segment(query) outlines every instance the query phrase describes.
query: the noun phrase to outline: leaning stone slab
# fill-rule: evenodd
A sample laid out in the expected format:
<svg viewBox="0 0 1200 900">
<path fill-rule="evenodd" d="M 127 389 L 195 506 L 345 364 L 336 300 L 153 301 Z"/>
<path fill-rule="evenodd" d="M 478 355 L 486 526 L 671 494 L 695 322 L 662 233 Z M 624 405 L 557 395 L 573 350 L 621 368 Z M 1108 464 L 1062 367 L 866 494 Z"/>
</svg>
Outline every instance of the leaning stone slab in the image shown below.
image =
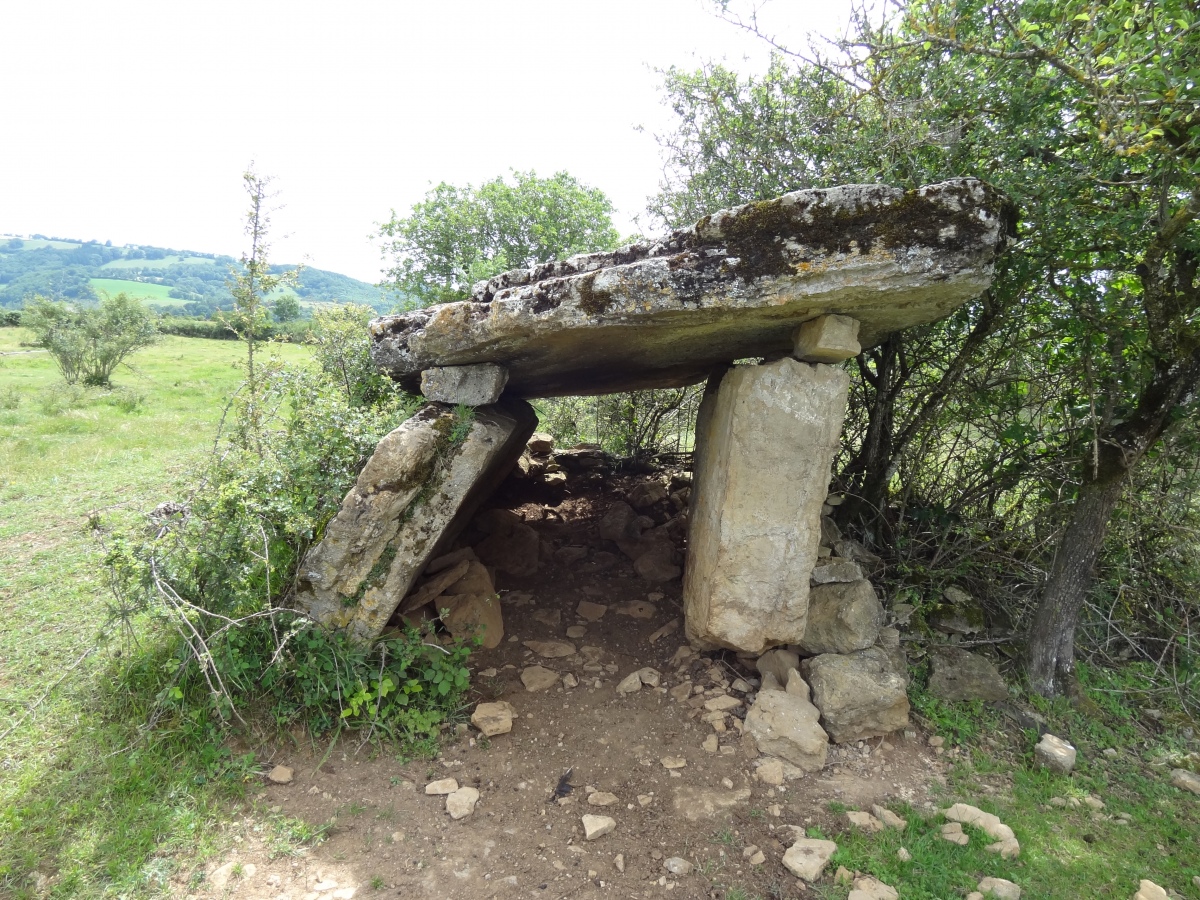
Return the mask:
<svg viewBox="0 0 1200 900">
<path fill-rule="evenodd" d="M 873 647 L 849 654 L 824 654 L 805 661 L 801 666 L 812 691 L 813 703 L 821 711 L 821 723 L 833 741 L 841 743 L 882 735 L 904 728 L 909 724 L 909 704 L 906 692 L 907 676 L 896 670 L 888 654 L 880 648 Z"/>
<path fill-rule="evenodd" d="M 936 320 L 983 292 L 991 283 L 995 258 L 1009 229 L 1008 205 L 1001 195 L 975 179 L 959 179 L 908 191 L 879 185 L 854 185 L 802 191 L 716 213 L 660 239 L 502 274 L 476 286 L 470 299 L 372 321 L 372 355 L 379 369 L 415 391 L 422 370 L 493 362 L 509 370 L 508 395 L 524 397 L 592 394 L 697 383 L 716 365 L 736 359 L 793 352 L 793 334 L 802 323 L 830 313 L 858 320 L 860 344 L 870 348 L 892 331 Z"/>
<path fill-rule="evenodd" d="M 427 406 L 384 438 L 364 468 L 321 541 L 306 556 L 300 568 L 296 606 L 325 627 L 344 630 L 357 642 L 374 641 L 427 563 L 460 530 L 513 465 L 537 423 L 536 413 L 521 400 L 478 409 L 465 437 L 458 444 L 451 438 L 457 418 L 443 406 Z"/>
<path fill-rule="evenodd" d="M 848 377 L 839 370 L 784 358 L 768 364 L 732 367 L 722 378 L 710 381 L 697 421 L 697 448 L 684 595 L 687 634 L 691 643 L 705 648 L 724 647 L 756 654 L 775 644 L 798 643 L 805 634 L 810 576 L 818 555 L 821 507 L 827 493 L 833 455 L 837 450 L 848 390 Z"/>
<path fill-rule="evenodd" d="M 503 367 L 490 364 L 431 368 L 421 372 L 421 392 L 429 401 L 453 404 L 463 404 L 471 406 L 479 406 L 493 404 L 499 400 L 508 378 L 508 373 Z"/>
</svg>

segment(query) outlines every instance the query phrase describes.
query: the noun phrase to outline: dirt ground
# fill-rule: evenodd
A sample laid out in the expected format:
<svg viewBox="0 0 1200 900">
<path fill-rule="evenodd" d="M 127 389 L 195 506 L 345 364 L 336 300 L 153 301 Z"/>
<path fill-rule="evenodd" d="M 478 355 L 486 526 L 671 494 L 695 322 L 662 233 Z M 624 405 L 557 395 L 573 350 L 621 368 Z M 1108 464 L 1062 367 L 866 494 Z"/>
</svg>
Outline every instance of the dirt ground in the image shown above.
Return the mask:
<svg viewBox="0 0 1200 900">
<path fill-rule="evenodd" d="M 346 740 L 317 768 L 322 754 L 279 747 L 271 761 L 294 768 L 294 781 L 286 785 L 263 784 L 247 822 L 287 815 L 319 826 L 331 823 L 327 840 L 297 856 L 274 855 L 270 826 L 251 825 L 233 853 L 214 863 L 203 886 L 180 886 L 178 896 L 313 900 L 329 898 L 723 898 L 736 889 L 766 898 L 814 896 L 780 864 L 795 825 L 833 836 L 845 828 L 845 818 L 828 811 L 831 800 L 856 809 L 900 801 L 923 807 L 944 766 L 916 729 L 833 748 L 824 771 L 771 787 L 755 776 L 756 753 L 737 729 L 746 704 L 719 726 L 706 723 L 701 701 L 721 690 L 746 701 L 757 683 L 753 663 L 729 653 L 688 654 L 682 632 L 681 581 L 652 585 L 635 575 L 627 558 L 604 551 L 595 526 L 608 504 L 626 494 L 633 481 L 616 478 L 573 487 L 565 497 L 542 502 L 507 501 L 552 545 L 588 546 L 589 557 L 568 565 L 549 561 L 531 578 L 498 577 L 507 634 L 498 647 L 472 654 L 473 701 L 506 700 L 518 713 L 511 732 L 488 739 L 464 725 L 450 734 L 438 760 L 400 763 L 390 754 Z M 448 777 L 481 793 L 474 813 L 456 822 L 446 813 L 444 796 L 426 796 L 426 783 Z M 662 674 L 661 685 L 620 696 L 615 686 L 627 675 L 648 665 Z M 529 692 L 520 679 L 522 668 L 537 664 L 556 671 L 560 680 L 545 691 Z M 569 641 L 577 652 L 558 658 L 539 658 L 523 644 L 529 641 Z M 585 813 L 615 818 L 615 831 L 588 842 L 580 820 Z M 576 614 L 581 600 L 608 607 L 595 622 Z M 664 864 L 674 856 L 688 861 L 692 872 L 673 875 Z M 603 807 L 588 803 L 591 792 L 612 793 L 617 801 Z M 570 793 L 555 800 L 556 787 L 569 771 Z M 683 768 L 667 769 L 661 761 L 670 756 L 687 760 Z M 751 864 L 757 848 L 766 861 Z"/>
</svg>

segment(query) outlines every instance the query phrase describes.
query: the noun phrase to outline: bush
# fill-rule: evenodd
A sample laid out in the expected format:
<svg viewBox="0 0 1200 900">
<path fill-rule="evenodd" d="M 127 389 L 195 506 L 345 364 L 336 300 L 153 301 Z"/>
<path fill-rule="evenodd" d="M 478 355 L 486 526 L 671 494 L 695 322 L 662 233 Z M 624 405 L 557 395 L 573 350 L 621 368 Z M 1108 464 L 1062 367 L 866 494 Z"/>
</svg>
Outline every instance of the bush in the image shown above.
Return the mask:
<svg viewBox="0 0 1200 900">
<path fill-rule="evenodd" d="M 22 323 L 21 314 L 19 310 L 0 310 L 0 327 L 19 327 Z"/>
<path fill-rule="evenodd" d="M 324 630 L 290 607 L 300 560 L 322 533 L 378 441 L 415 411 L 417 402 L 388 383 L 363 385 L 358 378 L 368 371 L 365 342 L 337 348 L 336 330 L 363 313 L 354 310 L 317 319 L 318 369 L 283 367 L 270 360 L 258 370 L 259 393 L 253 407 L 235 396 L 226 415 L 226 427 L 187 502 L 160 506 L 151 517 L 151 529 L 126 534 L 111 543 L 107 559 L 116 593 L 115 615 L 124 622 L 148 614 L 160 622 L 164 634 L 176 635 L 169 679 L 159 693 L 159 721 L 184 723 L 200 717 L 221 723 L 250 711 L 265 713 L 280 725 L 302 721 L 315 732 L 362 725 L 410 741 L 429 737 L 456 704 L 467 683 L 465 647 L 445 648 L 412 630 L 365 649 Z"/>
<path fill-rule="evenodd" d="M 140 302 L 123 293 L 103 299 L 98 307 L 86 308 L 38 297 L 25 307 L 21 319 L 22 324 L 33 332 L 39 345 L 48 350 L 68 384 L 82 383 L 94 386 L 108 386 L 113 371 L 132 353 L 155 342 L 159 334 L 151 315 Z"/>
</svg>

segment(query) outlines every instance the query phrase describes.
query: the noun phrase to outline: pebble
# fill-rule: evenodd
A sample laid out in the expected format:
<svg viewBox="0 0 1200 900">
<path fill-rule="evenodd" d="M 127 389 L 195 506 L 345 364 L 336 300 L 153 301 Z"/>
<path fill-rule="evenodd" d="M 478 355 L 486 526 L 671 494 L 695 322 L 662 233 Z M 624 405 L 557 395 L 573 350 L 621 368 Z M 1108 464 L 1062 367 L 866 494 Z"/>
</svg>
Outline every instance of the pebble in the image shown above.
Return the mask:
<svg viewBox="0 0 1200 900">
<path fill-rule="evenodd" d="M 467 817 L 473 812 L 480 797 L 479 791 L 471 787 L 462 787 L 447 795 L 446 804 L 446 810 L 453 819 L 457 820 Z"/>
<path fill-rule="evenodd" d="M 582 816 L 582 823 L 584 827 L 586 840 L 591 841 L 615 831 L 616 821 L 612 817 L 591 815 Z"/>
<path fill-rule="evenodd" d="M 906 848 L 902 847 L 898 849 L 897 854 L 898 859 L 902 862 L 909 862 L 912 858 L 911 853 Z"/>
<path fill-rule="evenodd" d="M 587 801 L 589 805 L 598 806 L 608 806 L 619 802 L 619 798 L 614 794 L 607 792 L 596 791 L 588 795 Z"/>
<path fill-rule="evenodd" d="M 576 609 L 576 613 L 582 618 L 590 622 L 595 622 L 601 619 L 608 611 L 608 606 L 590 601 L 584 600 L 579 603 Z"/>
<path fill-rule="evenodd" d="M 267 779 L 273 783 L 283 785 L 291 783 L 295 772 L 292 768 L 282 765 L 276 765 L 267 775 Z"/>
<path fill-rule="evenodd" d="M 586 636 L 587 630 L 586 626 L 580 625 L 571 625 L 566 630 L 567 637 L 574 639 L 579 639 Z"/>
<path fill-rule="evenodd" d="M 448 795 L 458 790 L 459 786 L 455 778 L 445 778 L 428 783 L 425 788 L 425 795 Z"/>
<path fill-rule="evenodd" d="M 663 864 L 667 871 L 674 875 L 681 876 L 689 875 L 693 869 L 693 865 L 688 861 L 680 857 L 671 857 L 665 860 Z"/>
<path fill-rule="evenodd" d="M 552 670 L 541 666 L 537 665 L 525 668 L 521 673 L 521 680 L 528 692 L 536 692 L 548 689 L 559 682 L 559 675 Z"/>
<path fill-rule="evenodd" d="M 662 758 L 660 761 L 664 768 L 671 770 L 681 769 L 687 766 L 687 760 L 682 757 L 667 756 Z"/>
<path fill-rule="evenodd" d="M 714 753 L 718 752 L 719 746 L 719 740 L 716 734 L 710 734 L 703 742 L 701 746 L 703 750 L 710 753 Z"/>
<path fill-rule="evenodd" d="M 623 854 L 617 854 L 614 859 L 614 866 L 620 874 L 625 872 L 625 860 Z"/>
</svg>

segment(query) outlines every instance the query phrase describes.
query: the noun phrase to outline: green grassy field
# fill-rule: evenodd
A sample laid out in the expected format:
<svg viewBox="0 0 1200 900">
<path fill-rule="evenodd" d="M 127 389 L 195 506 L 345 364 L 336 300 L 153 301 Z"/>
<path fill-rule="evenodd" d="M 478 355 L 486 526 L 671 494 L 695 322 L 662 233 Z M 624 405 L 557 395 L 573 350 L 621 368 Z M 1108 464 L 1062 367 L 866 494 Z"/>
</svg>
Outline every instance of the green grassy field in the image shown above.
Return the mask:
<svg viewBox="0 0 1200 900">
<path fill-rule="evenodd" d="M 92 278 L 89 283 L 99 295 L 115 295 L 119 293 L 125 293 L 132 298 L 141 299 L 145 302 L 162 306 L 182 307 L 186 304 L 186 300 L 170 297 L 171 286 L 165 285 L 139 282 L 129 280 Z"/>
<path fill-rule="evenodd" d="M 240 344 L 170 337 L 132 358 L 133 370 L 118 369 L 112 391 L 66 387 L 47 354 L 20 347 L 31 335 L 11 327 L 0 334 L 0 534 L 0 760 L 0 897 L 32 897 L 39 878 L 51 880 L 55 897 L 148 896 L 162 893 L 172 872 L 203 859 L 212 839 L 217 785 L 225 798 L 239 790 L 238 761 L 220 748 L 201 751 L 170 740 L 141 740 L 147 705 L 122 661 L 129 637 L 115 634 L 97 645 L 111 597 L 104 574 L 102 541 L 116 526 L 143 521 L 141 513 L 162 501 L 181 499 L 194 465 L 210 447 L 225 402 L 242 377 L 236 364 L 244 351 Z M 288 360 L 304 360 L 306 348 L 282 344 L 272 350 Z"/>
</svg>

